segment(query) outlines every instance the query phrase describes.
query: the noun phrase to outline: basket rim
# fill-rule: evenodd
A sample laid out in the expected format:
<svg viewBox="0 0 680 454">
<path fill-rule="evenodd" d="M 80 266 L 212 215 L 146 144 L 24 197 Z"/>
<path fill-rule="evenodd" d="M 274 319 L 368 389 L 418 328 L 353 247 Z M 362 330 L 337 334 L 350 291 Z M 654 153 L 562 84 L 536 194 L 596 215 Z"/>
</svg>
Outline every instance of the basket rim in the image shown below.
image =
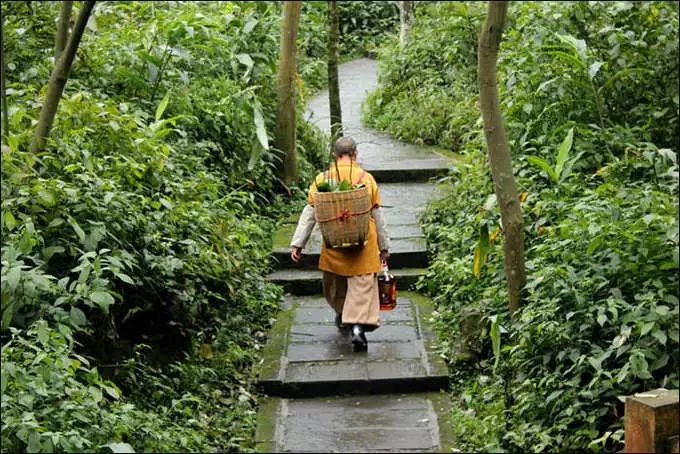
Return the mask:
<svg viewBox="0 0 680 454">
<path fill-rule="evenodd" d="M 326 195 L 337 194 L 347 194 L 360 191 L 368 191 L 368 187 L 364 185 L 364 187 L 343 191 L 324 192 L 320 192 L 318 191 L 314 192 L 314 196 L 319 195 L 328 196 Z"/>
</svg>

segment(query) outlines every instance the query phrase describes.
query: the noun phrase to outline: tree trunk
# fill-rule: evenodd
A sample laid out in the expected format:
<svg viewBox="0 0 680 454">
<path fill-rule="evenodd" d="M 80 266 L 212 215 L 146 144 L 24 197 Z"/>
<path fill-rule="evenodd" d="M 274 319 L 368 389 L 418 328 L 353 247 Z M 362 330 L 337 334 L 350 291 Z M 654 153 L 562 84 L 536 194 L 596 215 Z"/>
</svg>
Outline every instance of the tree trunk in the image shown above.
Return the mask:
<svg viewBox="0 0 680 454">
<path fill-rule="evenodd" d="M 296 137 L 296 105 L 295 101 L 296 63 L 296 42 L 299 19 L 302 5 L 300 1 L 284 1 L 280 51 L 277 97 L 276 141 L 274 146 L 283 152 L 283 164 L 280 169 L 280 177 L 285 186 L 289 186 L 297 180 Z"/>
<path fill-rule="evenodd" d="M 399 1 L 398 3 L 400 11 L 400 46 L 403 47 L 406 45 L 410 36 L 410 32 L 413 21 L 414 13 L 414 1 Z"/>
<path fill-rule="evenodd" d="M 480 101 L 491 171 L 501 215 L 504 239 L 504 266 L 507 282 L 510 314 L 514 313 L 520 306 L 521 292 L 526 278 L 524 262 L 522 219 L 521 209 L 504 127 L 498 97 L 496 64 L 499 46 L 502 36 L 508 5 L 505 1 L 489 1 L 488 14 L 479 36 L 478 47 L 478 69 L 480 88 Z"/>
<path fill-rule="evenodd" d="M 1 134 L 3 139 L 7 140 L 9 133 L 9 124 L 8 109 L 6 93 L 6 65 L 4 49 L 4 17 L 2 20 L 2 28 L 0 28 L 0 79 L 0 86 L 2 109 L 2 130 Z"/>
<path fill-rule="evenodd" d="M 65 85 L 68 79 L 73 62 L 75 58 L 78 47 L 87 23 L 95 4 L 95 1 L 85 1 L 82 4 L 72 33 L 60 58 L 56 61 L 49 80 L 45 100 L 41 109 L 40 115 L 36 129 L 31 142 L 30 151 L 33 153 L 37 153 L 42 150 L 46 138 L 49 134 Z"/>
<path fill-rule="evenodd" d="M 72 8 L 72 1 L 62 1 L 61 3 L 60 16 L 57 25 L 57 30 L 55 40 L 55 50 L 54 48 L 55 65 L 65 47 L 68 39 L 68 30 L 70 25 L 70 21 Z"/>
<path fill-rule="evenodd" d="M 328 73 L 329 95 L 331 134 L 333 141 L 342 135 L 342 120 L 340 98 L 338 69 L 339 53 L 338 49 L 339 31 L 339 18 L 337 2 L 333 0 L 328 0 L 328 22 L 329 26 L 328 43 Z"/>
</svg>

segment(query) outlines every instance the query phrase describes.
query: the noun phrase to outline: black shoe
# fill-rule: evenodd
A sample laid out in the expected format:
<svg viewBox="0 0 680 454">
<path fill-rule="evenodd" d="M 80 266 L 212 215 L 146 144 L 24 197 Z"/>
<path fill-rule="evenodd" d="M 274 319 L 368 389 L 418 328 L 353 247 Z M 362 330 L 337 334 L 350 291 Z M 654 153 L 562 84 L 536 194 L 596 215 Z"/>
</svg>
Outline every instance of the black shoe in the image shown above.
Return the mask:
<svg viewBox="0 0 680 454">
<path fill-rule="evenodd" d="M 343 325 L 341 319 L 341 314 L 336 314 L 335 320 L 335 324 L 338 329 L 339 329 L 341 333 L 345 334 L 349 334 L 350 330 L 350 326 L 346 325 Z"/>
<path fill-rule="evenodd" d="M 352 327 L 352 336 L 351 340 L 354 348 L 354 352 L 360 352 L 367 351 L 367 340 L 365 336 L 364 331 L 361 325 L 355 324 Z"/>
</svg>

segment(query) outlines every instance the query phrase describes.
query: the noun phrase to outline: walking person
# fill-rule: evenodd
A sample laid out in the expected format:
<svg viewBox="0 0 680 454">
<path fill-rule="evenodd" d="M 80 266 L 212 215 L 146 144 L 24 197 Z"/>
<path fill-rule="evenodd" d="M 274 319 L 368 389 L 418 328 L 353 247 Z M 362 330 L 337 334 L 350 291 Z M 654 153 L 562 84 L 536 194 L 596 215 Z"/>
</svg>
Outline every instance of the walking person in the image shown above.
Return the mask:
<svg viewBox="0 0 680 454">
<path fill-rule="evenodd" d="M 381 262 L 386 262 L 389 257 L 390 240 L 387 233 L 381 208 L 378 187 L 372 175 L 361 168 L 356 161 L 358 154 L 356 143 L 351 137 L 342 137 L 335 142 L 334 148 L 338 180 L 347 180 L 355 184 L 363 183 L 367 186 L 371 199 L 371 215 L 368 228 L 367 240 L 364 245 L 350 248 L 329 248 L 323 243 L 318 267 L 323 271 L 323 292 L 326 300 L 336 314 L 335 319 L 336 326 L 343 332 L 350 331 L 354 351 L 367 351 L 367 341 L 365 332 L 374 331 L 379 325 L 379 307 L 378 286 L 376 274 L 382 269 Z M 308 192 L 308 203 L 303 210 L 291 242 L 291 259 L 297 263 L 316 223 L 314 208 L 314 195 L 318 190 L 317 185 L 328 179 L 328 172 L 316 176 Z"/>
</svg>

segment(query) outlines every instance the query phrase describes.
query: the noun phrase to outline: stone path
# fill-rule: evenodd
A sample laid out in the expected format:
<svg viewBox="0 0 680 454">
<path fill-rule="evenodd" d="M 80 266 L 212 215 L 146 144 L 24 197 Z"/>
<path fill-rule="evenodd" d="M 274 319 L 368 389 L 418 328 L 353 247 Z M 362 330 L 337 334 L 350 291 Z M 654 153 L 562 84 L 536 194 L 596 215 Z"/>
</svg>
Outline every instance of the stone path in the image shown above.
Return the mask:
<svg viewBox="0 0 680 454">
<path fill-rule="evenodd" d="M 317 269 L 321 237 L 316 228 L 299 264 L 290 261 L 288 245 L 297 221 L 293 217 L 275 234 L 273 254 L 279 268 L 268 279 L 282 285 L 287 292 L 265 348 L 259 386 L 266 395 L 259 410 L 256 440 L 258 450 L 264 452 L 423 452 L 450 451 L 453 443 L 446 418 L 448 406 L 446 394 L 442 390 L 447 386 L 448 374 L 445 364 L 434 351 L 435 338 L 429 322 L 432 306 L 428 298 L 408 290 L 427 267 L 426 245 L 417 217 L 430 199 L 436 196 L 437 186 L 430 179 L 446 173 L 450 160 L 432 148 L 400 143 L 383 134 L 361 127 L 360 106 L 365 94 L 376 87 L 376 61 L 360 59 L 339 66 L 344 131 L 358 142 L 360 164 L 374 175 L 379 184 L 388 230 L 392 239 L 390 268 L 399 281 L 398 309 L 381 313 L 381 328 L 368 334 L 369 352 L 354 353 L 348 336 L 340 333 L 334 324 L 334 313 L 321 297 L 321 273 Z M 307 117 L 328 132 L 328 96 L 325 90 L 309 103 Z"/>
</svg>

